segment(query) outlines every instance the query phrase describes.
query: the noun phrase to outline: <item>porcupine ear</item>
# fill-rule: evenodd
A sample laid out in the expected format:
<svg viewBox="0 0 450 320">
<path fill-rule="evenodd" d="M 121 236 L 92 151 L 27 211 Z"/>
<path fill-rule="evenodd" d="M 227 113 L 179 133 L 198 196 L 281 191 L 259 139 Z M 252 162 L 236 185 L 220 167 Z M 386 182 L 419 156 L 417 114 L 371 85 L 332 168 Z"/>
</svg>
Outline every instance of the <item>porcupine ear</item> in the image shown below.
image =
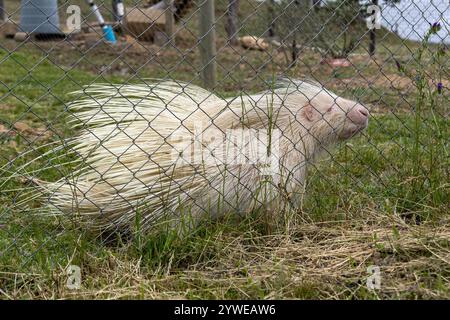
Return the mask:
<svg viewBox="0 0 450 320">
<path fill-rule="evenodd" d="M 314 107 L 309 103 L 307 103 L 300 111 L 304 118 L 311 122 L 317 120 L 317 113 L 318 113 Z"/>
</svg>

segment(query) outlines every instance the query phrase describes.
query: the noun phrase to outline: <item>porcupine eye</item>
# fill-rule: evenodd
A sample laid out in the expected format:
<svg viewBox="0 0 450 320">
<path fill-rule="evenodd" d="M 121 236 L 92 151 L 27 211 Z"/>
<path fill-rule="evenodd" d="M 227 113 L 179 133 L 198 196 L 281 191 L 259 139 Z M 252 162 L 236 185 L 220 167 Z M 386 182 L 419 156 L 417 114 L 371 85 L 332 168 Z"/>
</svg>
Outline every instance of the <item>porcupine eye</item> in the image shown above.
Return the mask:
<svg viewBox="0 0 450 320">
<path fill-rule="evenodd" d="M 332 111 L 333 107 L 334 106 L 330 106 L 326 111 L 328 113 Z"/>
</svg>

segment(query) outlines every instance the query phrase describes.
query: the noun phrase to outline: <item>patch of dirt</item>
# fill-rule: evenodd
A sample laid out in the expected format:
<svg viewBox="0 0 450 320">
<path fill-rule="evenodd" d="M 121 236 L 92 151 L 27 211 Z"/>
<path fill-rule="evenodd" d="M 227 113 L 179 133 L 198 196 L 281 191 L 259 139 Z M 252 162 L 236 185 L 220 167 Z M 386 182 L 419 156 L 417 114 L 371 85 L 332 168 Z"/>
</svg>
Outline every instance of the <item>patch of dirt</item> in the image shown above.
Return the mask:
<svg viewBox="0 0 450 320">
<path fill-rule="evenodd" d="M 0 103 L 0 111 L 9 111 L 14 109 L 14 106 L 6 104 Z"/>
<path fill-rule="evenodd" d="M 0 125 L 0 137 L 4 135 L 12 136 L 15 135 L 14 131 L 13 131 L 9 129 L 5 126 L 1 124 Z"/>
<path fill-rule="evenodd" d="M 0 134 L 1 136 L 5 135 L 10 137 L 14 137 L 18 134 L 21 136 L 26 138 L 33 142 L 38 141 L 46 141 L 50 139 L 53 135 L 52 131 L 47 129 L 43 127 L 31 127 L 27 122 L 18 121 L 13 124 L 12 128 L 8 128 L 8 127 L 0 123 Z"/>
</svg>

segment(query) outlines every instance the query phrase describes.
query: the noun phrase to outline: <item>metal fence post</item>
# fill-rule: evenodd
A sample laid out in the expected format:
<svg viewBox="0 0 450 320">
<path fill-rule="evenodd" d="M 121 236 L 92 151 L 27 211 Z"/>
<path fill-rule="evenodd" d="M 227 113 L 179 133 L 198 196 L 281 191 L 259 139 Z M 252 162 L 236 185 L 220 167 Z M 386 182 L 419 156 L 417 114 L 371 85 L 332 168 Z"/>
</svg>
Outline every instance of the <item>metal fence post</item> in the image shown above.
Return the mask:
<svg viewBox="0 0 450 320">
<path fill-rule="evenodd" d="M 214 6 L 214 0 L 204 0 L 200 5 L 200 17 L 199 26 L 200 34 L 199 45 L 202 67 L 201 73 L 203 82 L 205 87 L 212 88 L 216 86 L 216 63 L 215 59 L 216 53 L 215 19 Z"/>
<path fill-rule="evenodd" d="M 124 5 L 122 0 L 112 0 L 112 6 L 113 10 L 112 14 L 113 18 L 113 21 L 117 23 L 121 23 L 125 13 L 124 9 Z"/>
<path fill-rule="evenodd" d="M 173 38 L 174 34 L 174 0 L 164 0 L 164 4 L 165 3 L 167 7 L 165 13 L 165 31 L 168 43 L 174 44 L 175 43 L 175 39 Z"/>
</svg>

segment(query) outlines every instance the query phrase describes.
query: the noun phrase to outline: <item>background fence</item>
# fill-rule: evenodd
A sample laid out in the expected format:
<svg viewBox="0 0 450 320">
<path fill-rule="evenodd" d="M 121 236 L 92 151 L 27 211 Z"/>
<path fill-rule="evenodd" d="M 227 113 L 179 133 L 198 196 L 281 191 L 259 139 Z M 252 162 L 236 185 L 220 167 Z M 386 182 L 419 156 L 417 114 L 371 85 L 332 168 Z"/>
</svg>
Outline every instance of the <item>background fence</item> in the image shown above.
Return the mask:
<svg viewBox="0 0 450 320">
<path fill-rule="evenodd" d="M 319 244 L 308 253 L 330 251 L 330 256 L 311 258 L 311 265 L 302 265 L 308 270 L 333 270 L 322 277 L 340 285 L 340 289 L 321 288 L 320 297 L 364 296 L 356 280 L 343 281 L 371 262 L 392 270 L 379 296 L 448 297 L 449 269 L 448 187 L 449 175 L 448 77 L 449 1 L 377 1 L 233 0 L 93 1 L 60 1 L 0 0 L 0 294 L 7 298 L 67 296 L 64 288 L 66 266 L 72 264 L 81 265 L 84 276 L 92 280 L 103 256 L 125 274 L 128 260 L 119 254 L 143 256 L 150 273 L 174 266 L 181 269 L 204 258 L 202 249 L 187 246 L 171 251 L 166 247 L 167 242 L 132 237 L 133 249 L 116 243 L 105 253 L 104 242 L 88 231 L 79 229 L 56 215 L 46 215 L 49 206 L 60 209 L 49 200 L 27 201 L 40 192 L 35 181 L 55 181 L 73 175 L 75 152 L 63 141 L 85 128 L 82 122 L 94 120 L 80 117 L 81 124 L 73 128 L 71 102 L 79 96 L 70 93 L 79 90 L 88 96 L 99 90 L 96 84 L 155 86 L 155 79 L 174 80 L 180 88 L 172 88 L 173 99 L 161 98 L 169 110 L 175 97 L 191 98 L 202 111 L 210 96 L 194 95 L 185 85 L 191 84 L 206 88 L 227 107 L 235 96 L 245 100 L 253 94 L 271 89 L 275 78 L 281 76 L 295 84 L 296 79 L 311 79 L 337 94 L 365 105 L 371 113 L 368 130 L 326 152 L 325 157 L 311 164 L 304 190 L 306 196 L 294 216 L 278 221 L 273 212 L 267 216 L 264 234 L 292 233 L 303 239 L 314 236 L 318 229 L 300 229 L 313 225 L 324 227 L 334 221 L 329 230 L 353 226 L 370 250 L 348 244 L 342 255 L 332 250 L 334 244 L 354 240 L 357 236 L 341 239 L 333 230 L 322 237 L 332 241 Z M 234 278 L 245 293 L 217 293 L 209 297 L 271 297 L 272 291 L 256 292 Z M 152 291 L 151 297 L 188 296 L 185 285 L 170 289 Z M 274 290 L 277 297 L 305 297 L 307 291 L 282 288 Z M 377 245 L 376 238 L 399 240 L 392 252 Z M 60 144 L 64 146 L 57 155 L 45 153 Z M 223 249 L 219 255 L 232 262 L 231 253 Z M 150 121 L 148 126 L 156 131 L 166 128 Z M 93 280 L 84 287 L 95 288 L 103 285 Z M 197 288 L 193 296 L 208 297 L 203 291 Z M 355 263 L 351 272 L 340 267 Z M 297 228 L 290 219 L 302 221 Z M 211 270 L 206 262 L 199 269 Z M 113 114 L 111 122 L 123 119 Z"/>
</svg>

